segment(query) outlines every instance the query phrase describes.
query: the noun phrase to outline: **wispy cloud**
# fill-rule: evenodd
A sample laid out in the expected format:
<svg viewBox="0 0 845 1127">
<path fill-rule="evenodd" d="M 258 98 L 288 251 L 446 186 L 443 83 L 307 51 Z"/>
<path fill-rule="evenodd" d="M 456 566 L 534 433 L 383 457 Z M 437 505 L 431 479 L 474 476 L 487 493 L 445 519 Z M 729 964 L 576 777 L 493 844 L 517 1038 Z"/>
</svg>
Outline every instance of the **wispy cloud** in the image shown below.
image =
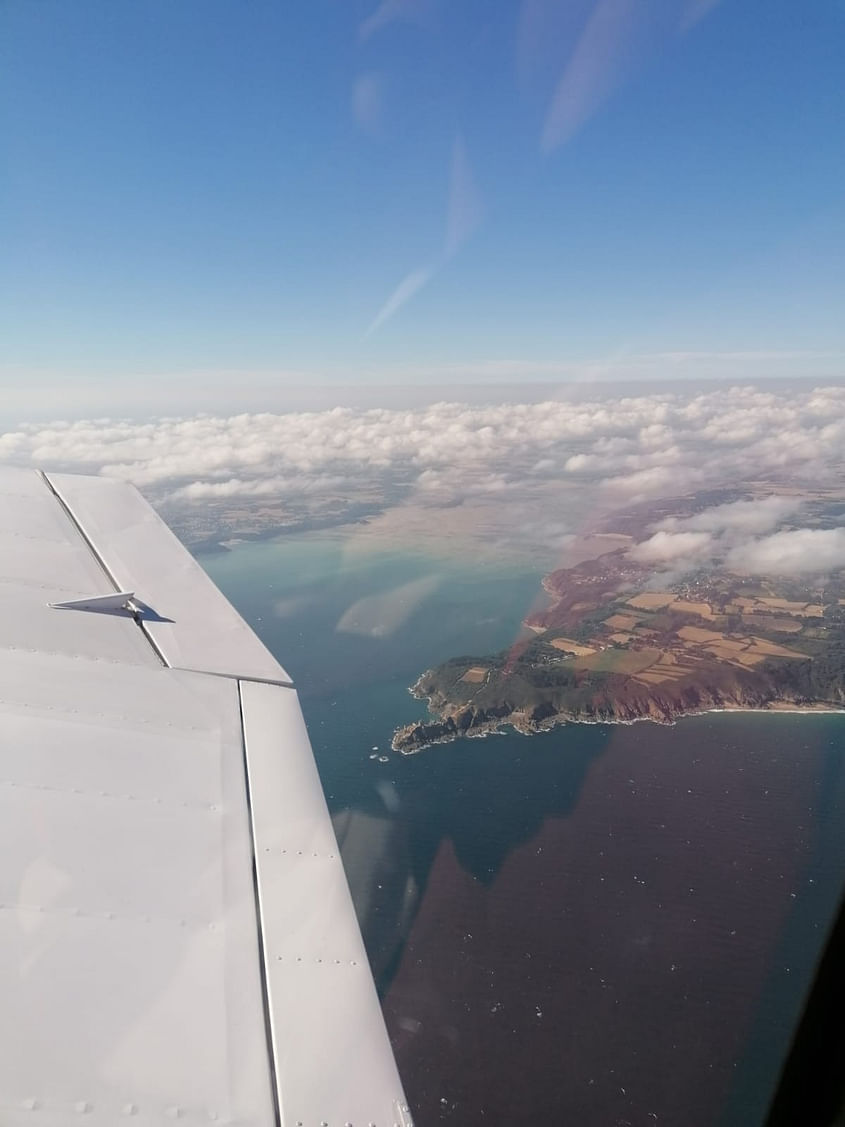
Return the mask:
<svg viewBox="0 0 845 1127">
<path fill-rule="evenodd" d="M 358 76 L 353 83 L 352 96 L 352 111 L 355 122 L 364 133 L 371 137 L 377 137 L 381 134 L 383 123 L 383 79 L 377 72 L 368 72 Z"/>
<path fill-rule="evenodd" d="M 722 0 L 687 0 L 679 18 L 677 3 L 658 0 L 595 0 L 592 11 L 558 80 L 550 100 L 541 133 L 540 146 L 543 152 L 548 153 L 569 141 L 602 106 L 623 82 L 657 50 L 689 31 L 714 10 Z M 535 12 L 533 24 L 542 26 Z"/>
<path fill-rule="evenodd" d="M 336 626 L 336 632 L 349 633 L 372 637 L 388 637 L 395 633 L 421 606 L 439 586 L 440 580 L 436 574 L 422 577 L 382 593 L 363 597 L 351 605 L 342 615 Z"/>
<path fill-rule="evenodd" d="M 458 133 L 453 144 L 449 188 L 444 254 L 445 259 L 451 258 L 481 223 L 483 216 L 483 205 L 470 162 L 463 136 Z"/>
<path fill-rule="evenodd" d="M 430 265 L 419 267 L 405 276 L 381 307 L 364 335 L 364 339 L 370 337 L 430 281 L 457 252 L 481 222 L 483 214 L 483 203 L 475 180 L 464 140 L 461 134 L 457 134 L 453 143 L 450 166 L 445 226 L 442 249 Z"/>
<path fill-rule="evenodd" d="M 708 16 L 723 0 L 690 0 L 681 16 L 680 25 L 681 32 L 686 32 Z"/>
<path fill-rule="evenodd" d="M 541 134 L 541 150 L 547 153 L 569 140 L 596 111 L 616 87 L 628 63 L 634 40 L 634 31 L 637 21 L 647 14 L 647 7 L 637 0 L 598 0 L 571 57 L 558 82 L 550 102 Z"/>
<path fill-rule="evenodd" d="M 359 38 L 365 42 L 378 32 L 396 22 L 419 22 L 424 18 L 430 7 L 428 0 L 382 0 L 368 17 L 363 20 L 359 27 Z"/>
<path fill-rule="evenodd" d="M 431 280 L 435 271 L 433 267 L 415 269 L 405 276 L 381 307 L 364 335 L 365 339 L 371 336 Z"/>
</svg>

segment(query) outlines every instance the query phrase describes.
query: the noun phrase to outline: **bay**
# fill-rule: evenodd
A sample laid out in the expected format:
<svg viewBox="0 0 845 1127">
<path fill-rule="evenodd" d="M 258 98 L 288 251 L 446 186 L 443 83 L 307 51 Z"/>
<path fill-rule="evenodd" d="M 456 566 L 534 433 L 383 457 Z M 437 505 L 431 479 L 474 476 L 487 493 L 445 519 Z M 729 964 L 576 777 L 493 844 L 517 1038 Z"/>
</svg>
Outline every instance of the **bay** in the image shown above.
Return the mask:
<svg viewBox="0 0 845 1127">
<path fill-rule="evenodd" d="M 521 637 L 521 620 L 535 604 L 544 565 L 417 551 L 405 544 L 358 545 L 353 534 L 304 534 L 203 558 L 203 565 L 295 678 L 406 1090 L 419 1124 L 578 1123 L 580 1127 L 685 1123 L 693 1127 L 753 1127 L 761 1121 L 842 885 L 845 718 L 837 715 L 707 714 L 674 725 L 569 725 L 538 737 L 510 734 L 438 746 L 406 759 L 388 751 L 392 730 L 425 712 L 406 690 L 424 668 L 450 656 L 501 649 Z"/>
</svg>

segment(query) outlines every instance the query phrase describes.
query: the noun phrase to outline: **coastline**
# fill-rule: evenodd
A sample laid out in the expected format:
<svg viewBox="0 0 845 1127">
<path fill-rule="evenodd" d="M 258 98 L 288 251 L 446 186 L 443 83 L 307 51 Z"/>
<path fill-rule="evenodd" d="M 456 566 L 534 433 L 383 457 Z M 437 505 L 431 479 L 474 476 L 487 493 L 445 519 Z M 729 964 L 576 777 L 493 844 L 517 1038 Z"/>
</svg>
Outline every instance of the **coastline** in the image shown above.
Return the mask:
<svg viewBox="0 0 845 1127">
<path fill-rule="evenodd" d="M 845 714 L 845 708 L 824 702 L 808 702 L 805 706 L 784 700 L 774 700 L 761 706 L 725 704 L 708 708 L 680 710 L 665 718 L 649 714 L 625 717 L 598 717 L 561 713 L 537 723 L 529 721 L 523 714 L 511 714 L 512 718 L 496 718 L 473 727 L 462 729 L 456 727 L 412 747 L 400 747 L 402 734 L 410 734 L 421 728 L 437 726 L 447 722 L 449 718 L 432 719 L 430 723 L 421 721 L 398 728 L 391 739 L 391 751 L 408 757 L 435 745 L 450 743 L 462 738 L 478 739 L 507 734 L 508 729 L 523 736 L 538 735 L 569 724 L 629 726 L 641 722 L 650 722 L 668 727 L 675 726 L 678 720 L 688 717 L 719 713 L 733 713 L 795 715 Z M 408 691 L 416 697 L 413 685 Z"/>
</svg>

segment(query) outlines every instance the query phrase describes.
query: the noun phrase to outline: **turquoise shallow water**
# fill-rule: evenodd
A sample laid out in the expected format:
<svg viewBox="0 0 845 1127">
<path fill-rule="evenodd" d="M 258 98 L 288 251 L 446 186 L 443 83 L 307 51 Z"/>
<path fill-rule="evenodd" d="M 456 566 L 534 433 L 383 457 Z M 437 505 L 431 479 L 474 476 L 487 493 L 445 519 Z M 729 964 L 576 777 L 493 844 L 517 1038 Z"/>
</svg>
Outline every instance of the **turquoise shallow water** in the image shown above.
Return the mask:
<svg viewBox="0 0 845 1127">
<path fill-rule="evenodd" d="M 580 1127 L 663 1123 L 705 1127 L 751 1127 L 761 1122 L 780 1060 L 843 882 L 845 716 L 718 714 L 686 719 L 674 727 L 573 725 L 530 739 L 514 734 L 439 746 L 407 759 L 388 752 L 392 729 L 425 711 L 406 689 L 426 666 L 457 653 L 483 653 L 510 644 L 537 593 L 540 570 L 492 562 L 437 558 L 399 549 L 360 550 L 347 537 L 314 534 L 241 547 L 202 563 L 296 678 L 402 1075 L 420 1123 L 578 1123 Z"/>
</svg>

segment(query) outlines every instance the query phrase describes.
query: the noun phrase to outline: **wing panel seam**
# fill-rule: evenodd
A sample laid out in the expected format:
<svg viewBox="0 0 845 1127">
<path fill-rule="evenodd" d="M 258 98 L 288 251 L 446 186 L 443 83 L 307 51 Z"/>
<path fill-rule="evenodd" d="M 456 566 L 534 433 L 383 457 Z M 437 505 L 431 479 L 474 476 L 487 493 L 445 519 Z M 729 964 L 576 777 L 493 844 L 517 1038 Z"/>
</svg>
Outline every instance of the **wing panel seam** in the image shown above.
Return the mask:
<svg viewBox="0 0 845 1127">
<path fill-rule="evenodd" d="M 228 673 L 215 670 L 198 669 L 182 666 L 171 666 L 174 670 L 237 681 L 244 682 L 270 685 L 282 688 L 295 689 L 293 682 L 269 678 L 265 678 L 234 673 Z"/>
<path fill-rule="evenodd" d="M 266 949 L 262 917 L 256 848 L 256 839 L 248 755 L 247 750 L 243 699 L 240 679 L 237 679 L 237 690 L 245 791 L 251 848 L 253 888 L 260 977 L 265 1031 L 275 1119 L 275 1127 L 283 1127 L 270 1003 Z"/>
</svg>

